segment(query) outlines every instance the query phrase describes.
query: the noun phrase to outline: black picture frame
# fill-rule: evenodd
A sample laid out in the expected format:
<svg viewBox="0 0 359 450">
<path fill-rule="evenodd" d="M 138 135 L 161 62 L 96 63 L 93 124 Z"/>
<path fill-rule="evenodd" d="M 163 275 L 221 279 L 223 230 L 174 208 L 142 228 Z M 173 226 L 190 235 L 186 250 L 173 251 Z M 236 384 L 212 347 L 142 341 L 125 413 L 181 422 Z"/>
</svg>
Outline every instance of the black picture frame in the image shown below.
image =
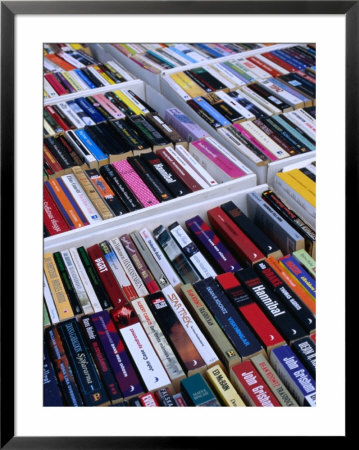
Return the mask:
<svg viewBox="0 0 359 450">
<path fill-rule="evenodd" d="M 359 48 L 359 1 L 192 1 L 15 1 L 1 2 L 1 218 L 6 217 L 1 223 L 1 346 L 1 448 L 12 449 L 74 449 L 87 448 L 91 449 L 138 448 L 196 448 L 202 445 L 216 445 L 217 437 L 127 437 L 35 437 L 15 436 L 14 373 L 14 342 L 11 338 L 14 334 L 14 325 L 8 317 L 14 317 L 14 224 L 14 75 L 14 51 L 15 15 L 22 14 L 176 14 L 182 13 L 193 14 L 220 14 L 334 14 L 345 15 L 346 29 L 346 129 L 345 230 L 346 236 L 354 236 L 357 230 L 356 221 L 351 219 L 352 205 L 358 205 L 358 120 L 359 92 L 358 88 L 359 72 L 358 64 Z M 353 279 L 350 269 L 353 256 L 357 254 L 357 244 L 351 240 L 349 252 L 348 238 L 346 238 L 345 265 L 346 298 L 351 287 L 350 283 Z M 345 438 L 349 437 L 349 423 L 347 423 Z M 346 329 L 346 343 L 349 344 L 347 324 Z"/>
</svg>

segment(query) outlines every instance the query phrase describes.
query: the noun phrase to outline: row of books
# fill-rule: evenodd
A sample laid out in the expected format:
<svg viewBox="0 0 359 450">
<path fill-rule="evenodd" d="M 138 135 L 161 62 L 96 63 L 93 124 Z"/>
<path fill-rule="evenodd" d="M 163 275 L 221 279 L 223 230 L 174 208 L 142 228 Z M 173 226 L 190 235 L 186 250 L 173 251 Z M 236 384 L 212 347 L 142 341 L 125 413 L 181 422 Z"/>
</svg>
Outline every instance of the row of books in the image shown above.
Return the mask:
<svg viewBox="0 0 359 450">
<path fill-rule="evenodd" d="M 188 150 L 180 145 L 163 147 L 153 152 L 148 152 L 135 156 L 131 156 L 111 164 L 102 165 L 99 169 L 83 169 L 79 166 L 72 166 L 66 174 L 44 181 L 44 237 L 50 236 L 98 222 L 151 206 L 204 189 L 210 188 L 224 182 L 240 178 L 250 174 L 250 170 L 212 138 L 208 137 L 190 143 Z M 84 142 L 84 130 L 77 130 L 82 132 L 79 137 Z M 62 145 L 60 139 L 56 145 Z"/>
<path fill-rule="evenodd" d="M 89 47 L 84 47 L 80 44 L 44 44 L 44 99 L 55 98 L 60 96 L 100 87 L 113 85 L 132 80 L 134 77 L 123 67 L 118 63 L 114 61 L 107 61 L 102 63 L 94 58 L 91 53 Z"/>
<path fill-rule="evenodd" d="M 176 108 L 167 108 L 163 117 L 131 90 L 122 89 L 92 96 L 82 97 L 66 102 L 61 102 L 53 106 L 48 105 L 44 107 L 44 176 L 50 178 L 62 170 L 66 170 L 75 165 L 87 164 L 88 168 L 96 168 L 106 163 L 122 159 L 127 156 L 157 149 L 164 146 L 179 144 L 186 146 L 188 141 L 198 139 L 208 134 Z"/>
<path fill-rule="evenodd" d="M 185 376 L 189 377 L 198 371 L 203 373 L 216 364 L 220 364 L 246 404 L 252 404 L 242 389 L 243 380 L 238 382 L 231 372 L 232 366 L 260 354 L 267 357 L 276 353 L 275 348 L 285 346 L 284 355 L 285 361 L 291 361 L 289 346 L 302 345 L 307 348 L 310 336 L 315 332 L 315 262 L 304 249 L 284 256 L 280 248 L 258 225 L 257 214 L 250 220 L 232 201 L 207 211 L 212 230 L 199 215 L 185 221 L 186 231 L 177 221 L 166 228 L 162 225 L 151 232 L 145 228 L 87 247 L 72 248 L 44 256 L 44 296 L 46 308 L 45 323 L 49 333 L 56 334 L 56 330 L 71 327 L 72 340 L 76 330 L 77 338 L 74 342 L 78 345 L 81 325 L 84 321 L 90 326 L 90 336 L 97 335 L 96 355 L 102 362 L 107 359 L 119 386 L 122 400 L 161 388 L 170 387 L 172 394 L 185 391 L 182 381 Z M 137 374 L 137 378 L 121 376 L 114 354 L 119 356 L 128 373 Z M 55 366 L 63 371 L 67 364 L 57 356 L 67 354 L 57 347 Z M 48 345 L 58 345 L 58 337 L 47 338 Z M 166 340 L 166 348 L 158 343 L 158 332 Z M 72 370 L 76 379 L 81 378 L 78 371 L 89 364 Z M 314 377 L 306 372 L 300 372 L 307 381 Z M 177 364 L 167 357 L 171 348 Z M 151 370 L 142 363 L 144 359 L 151 361 Z M 306 401 L 292 393 L 299 405 Z M 126 361 L 131 361 L 135 367 L 131 370 Z M 67 357 L 71 360 L 73 351 L 68 350 Z M 63 343 L 66 348 L 70 341 L 66 338 Z M 144 358 L 142 351 L 153 356 Z M 153 378 L 153 367 L 159 369 Z M 107 381 L 103 392 L 109 392 Z M 261 406 L 276 406 L 270 402 Z M 164 379 L 162 386 L 155 384 Z M 255 202 L 261 199 L 254 194 Z M 283 383 L 290 387 L 281 375 Z M 105 353 L 99 357 L 100 349 Z"/>
<path fill-rule="evenodd" d="M 190 64 L 202 61 L 206 61 L 231 55 L 259 48 L 263 45 L 252 43 L 245 44 L 235 43 L 196 43 L 188 44 L 184 43 L 178 44 L 153 43 L 149 44 L 115 43 L 111 45 L 137 64 L 146 69 L 154 73 L 159 73 L 165 70 Z"/>
</svg>

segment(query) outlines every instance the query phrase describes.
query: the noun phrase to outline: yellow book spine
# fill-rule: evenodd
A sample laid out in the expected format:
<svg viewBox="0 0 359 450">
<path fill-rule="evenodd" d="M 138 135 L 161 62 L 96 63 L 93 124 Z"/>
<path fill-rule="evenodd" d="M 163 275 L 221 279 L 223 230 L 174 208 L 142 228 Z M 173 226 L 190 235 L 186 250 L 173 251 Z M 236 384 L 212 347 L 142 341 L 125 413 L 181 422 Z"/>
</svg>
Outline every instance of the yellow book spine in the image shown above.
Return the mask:
<svg viewBox="0 0 359 450">
<path fill-rule="evenodd" d="M 141 110 L 122 92 L 118 90 L 113 92 L 115 93 L 115 95 L 119 97 L 136 115 L 141 115 L 143 114 Z"/>
<path fill-rule="evenodd" d="M 115 84 L 115 82 L 103 71 L 96 65 L 92 67 L 94 67 L 94 68 L 100 75 L 101 76 L 108 82 L 111 84 Z"/>
<path fill-rule="evenodd" d="M 216 365 L 211 368 L 207 370 L 206 374 L 209 381 L 214 389 L 216 394 L 220 399 L 223 405 L 226 406 L 235 407 L 246 406 L 242 399 L 238 394 L 236 390 L 219 365 Z"/>
<path fill-rule="evenodd" d="M 302 172 L 302 171 L 298 169 L 294 169 L 287 172 L 285 173 L 291 173 L 291 174 L 297 181 L 305 186 L 309 191 L 314 193 L 314 197 L 315 196 L 316 190 L 316 182 L 314 181 Z"/>
<path fill-rule="evenodd" d="M 277 176 L 281 179 L 293 189 L 301 196 L 311 205 L 315 208 L 316 206 L 316 202 L 315 191 L 313 192 L 310 191 L 301 183 L 289 172 L 284 172 L 282 173 L 280 172 L 275 175 Z"/>
<path fill-rule="evenodd" d="M 44 269 L 45 273 L 56 307 L 60 321 L 74 317 L 73 312 L 58 271 L 52 253 L 44 254 Z"/>
<path fill-rule="evenodd" d="M 67 81 L 78 91 L 82 91 L 83 89 L 81 85 L 73 78 L 71 74 L 65 71 L 61 73 Z"/>
<path fill-rule="evenodd" d="M 202 96 L 206 95 L 206 92 L 184 73 L 183 72 L 179 72 L 179 73 L 172 74 L 170 75 L 173 80 L 189 95 L 193 98 L 198 96 Z"/>
</svg>

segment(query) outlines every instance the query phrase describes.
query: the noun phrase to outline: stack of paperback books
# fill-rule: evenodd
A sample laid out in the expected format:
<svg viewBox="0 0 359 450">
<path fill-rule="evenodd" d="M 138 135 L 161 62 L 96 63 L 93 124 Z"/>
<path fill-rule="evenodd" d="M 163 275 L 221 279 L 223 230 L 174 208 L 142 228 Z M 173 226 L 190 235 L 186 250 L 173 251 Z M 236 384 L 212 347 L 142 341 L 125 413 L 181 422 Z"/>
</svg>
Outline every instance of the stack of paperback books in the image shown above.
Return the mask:
<svg viewBox="0 0 359 450">
<path fill-rule="evenodd" d="M 46 99 L 97 88 L 121 83 L 133 79 L 132 75 L 118 63 L 113 61 L 109 61 L 102 63 L 94 59 L 88 46 L 84 46 L 80 44 L 44 44 L 44 98 Z"/>
</svg>

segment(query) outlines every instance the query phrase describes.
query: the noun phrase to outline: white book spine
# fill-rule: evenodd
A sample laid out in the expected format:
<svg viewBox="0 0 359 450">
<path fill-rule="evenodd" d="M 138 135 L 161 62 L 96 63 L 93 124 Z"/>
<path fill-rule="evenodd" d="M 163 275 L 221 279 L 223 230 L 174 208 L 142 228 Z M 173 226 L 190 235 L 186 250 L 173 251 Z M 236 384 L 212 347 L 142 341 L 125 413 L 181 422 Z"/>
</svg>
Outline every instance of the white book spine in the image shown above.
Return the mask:
<svg viewBox="0 0 359 450">
<path fill-rule="evenodd" d="M 212 145 L 218 149 L 222 154 L 234 164 L 244 172 L 247 174 L 251 174 L 253 172 L 247 167 L 233 155 L 222 145 L 216 140 L 213 138 L 208 136 L 204 138 Z"/>
<path fill-rule="evenodd" d="M 44 88 L 49 96 L 51 98 L 58 97 L 58 95 L 57 93 L 51 85 L 44 76 Z"/>
<path fill-rule="evenodd" d="M 134 361 L 144 383 L 146 385 L 147 391 L 151 391 L 172 384 L 166 372 L 161 363 L 140 323 L 137 323 L 130 326 L 120 329 L 120 333 Z"/>
<path fill-rule="evenodd" d="M 143 228 L 140 232 L 140 234 L 150 251 L 153 256 L 166 276 L 172 286 L 176 286 L 182 283 L 178 277 L 170 264 L 155 240 L 147 228 Z"/>
<path fill-rule="evenodd" d="M 297 97 L 296 97 L 289 92 L 268 80 L 263 80 L 258 83 L 278 97 L 285 102 L 293 106 L 296 106 L 302 104 L 302 100 L 301 100 Z"/>
<path fill-rule="evenodd" d="M 186 93 L 170 76 L 164 76 L 165 81 L 166 81 L 173 90 L 185 101 L 190 100 L 191 98 L 191 96 Z"/>
<path fill-rule="evenodd" d="M 70 252 L 78 273 L 81 279 L 83 285 L 89 298 L 94 311 L 95 312 L 99 312 L 103 310 L 101 305 L 98 299 L 86 272 L 76 248 L 70 248 Z"/>
<path fill-rule="evenodd" d="M 105 257 L 110 267 L 120 286 L 125 288 L 129 288 L 132 286 L 126 274 L 126 273 L 120 263 L 115 252 L 113 250 L 112 256 L 114 257 L 109 258 Z"/>
<path fill-rule="evenodd" d="M 218 357 L 192 317 L 179 296 L 171 286 L 166 286 L 162 291 L 168 302 L 193 343 L 207 366 L 207 367 L 218 362 Z"/>
<path fill-rule="evenodd" d="M 137 293 L 138 297 L 143 297 L 149 294 L 147 289 L 132 263 L 125 250 L 119 238 L 114 238 L 109 241 L 119 261 L 126 273 Z"/>
<path fill-rule="evenodd" d="M 48 135 L 54 135 L 55 133 L 55 132 L 51 127 L 48 122 L 47 122 L 44 117 L 43 121 L 44 127 L 44 128 L 46 131 Z"/>
<path fill-rule="evenodd" d="M 81 68 L 86 67 L 86 66 L 75 58 L 74 58 L 67 53 L 62 51 L 58 53 L 58 56 L 65 60 L 66 61 L 70 64 L 77 68 Z"/>
<path fill-rule="evenodd" d="M 85 124 L 70 107 L 67 103 L 63 102 L 57 104 L 57 105 L 61 110 L 66 117 L 74 124 L 76 128 L 82 128 L 86 125 Z"/>
<path fill-rule="evenodd" d="M 202 188 L 208 188 L 209 186 L 192 168 L 172 147 L 165 147 L 166 151 L 168 151 L 171 155 L 181 166 Z"/>
<path fill-rule="evenodd" d="M 279 159 L 287 158 L 290 155 L 286 151 L 275 142 L 265 133 L 251 121 L 247 121 L 240 124 L 255 138 L 263 145 L 274 155 Z"/>
<path fill-rule="evenodd" d="M 208 184 L 210 186 L 214 186 L 218 185 L 218 182 L 214 179 L 210 173 L 205 170 L 203 166 L 199 164 L 197 160 L 181 145 L 176 145 L 175 149 L 192 167 Z"/>
<path fill-rule="evenodd" d="M 297 111 L 293 111 L 285 113 L 285 114 L 288 118 L 290 120 L 307 134 L 311 139 L 316 140 L 316 130 L 315 126 L 299 113 L 298 115 L 297 112 L 301 110 L 295 110 Z"/>
<path fill-rule="evenodd" d="M 241 58 L 240 63 L 248 69 L 249 69 L 251 74 L 253 74 L 253 77 L 257 79 L 257 80 L 261 80 L 266 79 L 271 77 L 271 75 L 267 72 L 250 61 L 246 59 L 242 59 Z"/>
<path fill-rule="evenodd" d="M 102 222 L 102 218 L 94 207 L 92 203 L 87 196 L 85 192 L 75 176 L 71 174 L 68 174 L 61 177 L 72 195 L 90 224 Z"/>
<path fill-rule="evenodd" d="M 230 133 L 227 128 L 222 128 L 217 131 L 233 146 L 240 152 L 245 156 L 247 157 L 256 164 L 258 164 L 262 163 L 262 160 L 253 153 L 250 149 L 237 139 L 234 135 Z"/>
<path fill-rule="evenodd" d="M 58 66 L 50 60 L 48 58 L 44 57 L 43 59 L 43 63 L 44 69 L 45 69 L 50 72 L 57 72 L 62 71 L 61 67 Z"/>
<path fill-rule="evenodd" d="M 105 63 L 111 66 L 111 67 L 121 75 L 128 81 L 134 79 L 125 69 L 115 62 L 111 60 L 112 61 L 108 61 Z"/>
<path fill-rule="evenodd" d="M 48 283 L 45 273 L 44 272 L 43 293 L 43 294 L 47 308 L 50 318 L 52 324 L 56 324 L 60 321 L 54 301 Z"/>
<path fill-rule="evenodd" d="M 246 95 L 243 91 L 239 90 L 235 91 L 238 92 L 241 97 L 242 97 L 251 103 L 262 111 L 267 115 L 273 115 L 273 111 L 267 108 L 262 104 L 258 102 L 253 98 L 249 95 Z"/>
<path fill-rule="evenodd" d="M 85 290 L 75 266 L 71 257 L 69 250 L 65 250 L 60 252 L 61 254 L 65 265 L 70 277 L 84 313 L 87 314 L 91 314 L 94 312 L 89 298 Z"/>
<path fill-rule="evenodd" d="M 277 108 L 267 101 L 262 97 L 252 90 L 245 86 L 244 85 L 241 89 L 242 91 L 262 105 L 266 108 L 271 111 L 271 115 L 274 114 L 280 114 L 283 112 L 278 108 Z"/>
<path fill-rule="evenodd" d="M 217 70 L 224 74 L 225 77 L 232 82 L 235 86 L 235 87 L 239 86 L 243 86 L 247 84 L 246 83 L 238 77 L 235 76 L 230 70 L 218 63 L 213 65 Z"/>
<path fill-rule="evenodd" d="M 235 101 L 235 99 L 224 92 L 222 91 L 217 91 L 216 94 L 217 96 L 227 103 L 234 109 L 242 115 L 245 119 L 250 120 L 254 120 L 255 116 L 249 111 L 244 107 Z"/>
</svg>

